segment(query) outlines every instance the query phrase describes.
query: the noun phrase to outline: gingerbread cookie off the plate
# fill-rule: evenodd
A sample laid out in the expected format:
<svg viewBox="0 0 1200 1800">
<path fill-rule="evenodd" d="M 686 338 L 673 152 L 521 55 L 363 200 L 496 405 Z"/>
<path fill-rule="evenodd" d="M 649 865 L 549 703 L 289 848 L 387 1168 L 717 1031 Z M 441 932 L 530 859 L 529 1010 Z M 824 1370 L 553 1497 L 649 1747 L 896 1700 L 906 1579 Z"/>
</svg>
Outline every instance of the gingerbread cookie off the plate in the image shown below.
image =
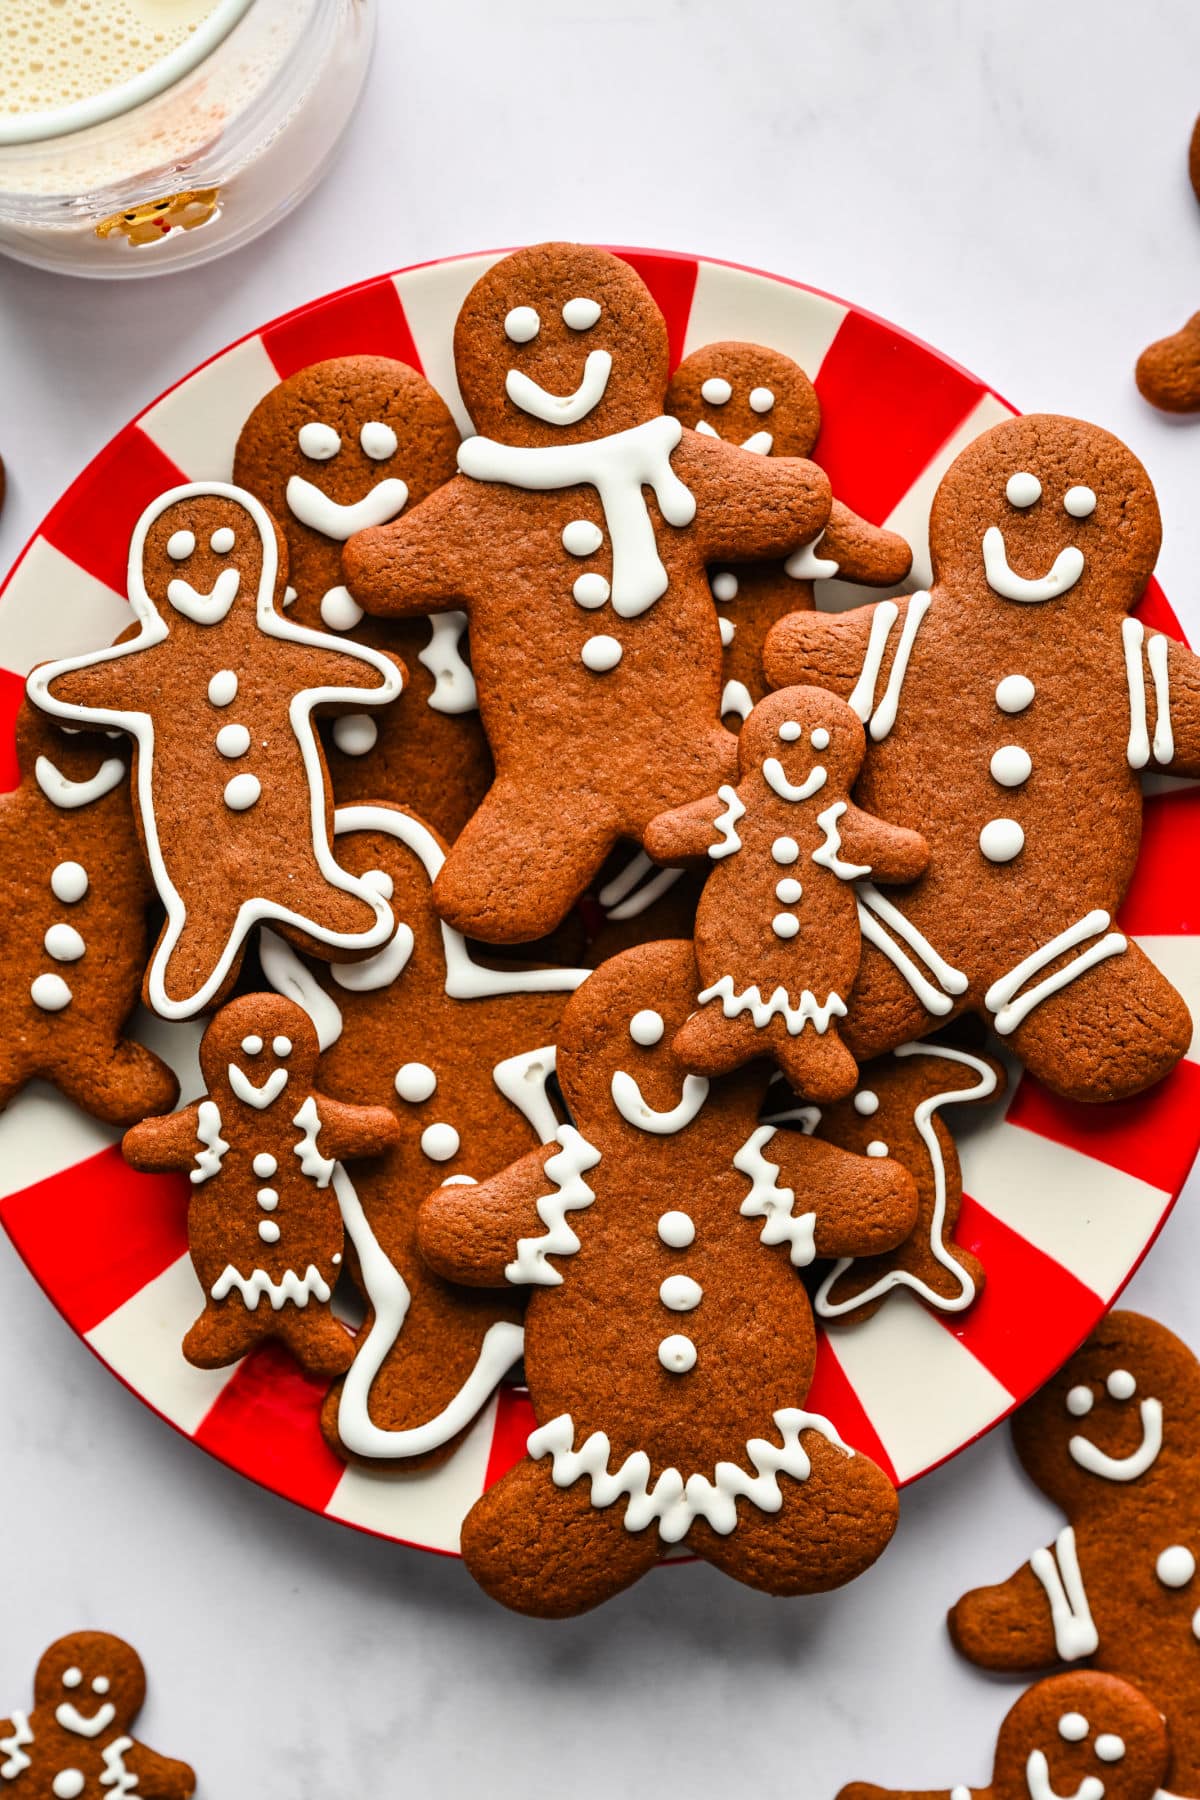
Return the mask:
<svg viewBox="0 0 1200 1800">
<path fill-rule="evenodd" d="M 861 952 L 854 881 L 870 876 L 885 882 L 910 882 L 926 865 L 929 853 L 921 836 L 868 815 L 848 798 L 864 756 L 864 733 L 858 716 L 841 700 L 819 688 L 788 688 L 757 705 L 739 737 L 740 783 L 652 821 L 646 834 L 646 848 L 660 862 L 704 857 L 711 867 L 696 914 L 695 947 L 700 979 L 699 1006 L 677 1034 L 673 1048 L 689 1069 L 716 1076 L 758 1057 L 773 1056 L 798 1094 L 815 1101 L 838 1100 L 852 1089 L 858 1073 L 854 1059 L 841 1040 L 834 1020 L 844 1017 Z"/>
<path fill-rule="evenodd" d="M 354 1356 L 354 1338 L 328 1311 L 344 1253 L 342 1217 L 332 1180 L 337 1162 L 379 1153 L 397 1138 L 397 1127 L 386 1108 L 346 1104 L 314 1089 L 318 1041 L 308 1015 L 290 1000 L 273 994 L 251 994 L 231 1002 L 210 1022 L 200 1046 L 200 1063 L 207 1089 L 204 1099 L 174 1114 L 145 1121 L 127 1133 L 122 1144 L 127 1161 L 139 1170 L 190 1169 L 189 1248 L 205 1297 L 204 1311 L 184 1338 L 184 1357 L 197 1368 L 217 1368 L 234 1362 L 263 1338 L 278 1337 L 309 1372 L 331 1376 L 344 1372 Z"/>
<path fill-rule="evenodd" d="M 338 800 L 391 800 L 411 807 L 452 840 L 481 801 L 491 780 L 491 762 L 475 702 L 474 677 L 463 655 L 467 618 L 450 612 L 428 620 L 366 620 L 341 583 L 342 544 L 355 532 L 391 521 L 455 474 L 459 434 L 447 407 L 427 381 L 408 365 L 386 357 L 359 355 L 313 364 L 273 388 L 251 413 L 238 439 L 233 478 L 263 502 L 279 522 L 287 542 L 291 591 L 287 616 L 304 626 L 351 633 L 401 661 L 408 671 L 404 702 L 377 713 L 349 713 L 334 722 L 326 745 L 331 777 Z"/>
<path fill-rule="evenodd" d="M 991 1670 L 1030 1671 L 1079 1661 L 1134 1682 L 1167 1719 L 1173 1757 L 1166 1785 L 1174 1795 L 1200 1796 L 1200 1481 L 1200 1368 L 1190 1350 L 1164 1326 L 1130 1311 L 1112 1312 L 1053 1381 L 1016 1415 L 1012 1430 L 1018 1456 L 1035 1484 L 1066 1513 L 1069 1521 L 1051 1548 L 1042 1548 L 1007 1583 L 967 1593 L 949 1615 L 954 1644 L 970 1661 Z"/>
<path fill-rule="evenodd" d="M 1144 398 L 1157 407 L 1168 412 L 1189 413 L 1200 409 L 1200 313 L 1196 313 L 1177 333 L 1151 344 L 1139 357 L 1135 370 L 1137 384 Z M 1198 119 L 1191 138 L 1189 156 L 1189 173 L 1193 189 L 1200 200 L 1200 119 Z"/>
<path fill-rule="evenodd" d="M 1168 1766 L 1167 1730 L 1153 1703 L 1127 1683 L 1100 1673 L 1081 1672 L 1052 1677 L 1031 1688 L 1015 1704 L 999 1729 L 991 1784 L 975 1789 L 962 1782 L 949 1789 L 899 1790 L 855 1782 L 842 1788 L 836 1800 L 1065 1800 L 1155 1800 Z"/>
<path fill-rule="evenodd" d="M 767 691 L 761 667 L 762 644 L 771 625 L 789 612 L 814 605 L 814 583 L 837 578 L 874 586 L 895 586 L 904 580 L 911 567 L 911 549 L 902 537 L 864 521 L 835 499 L 824 534 L 782 561 L 710 570 L 724 651 L 721 708 L 723 717 L 744 718 Z M 800 366 L 781 352 L 751 343 L 724 341 L 707 345 L 686 357 L 673 374 L 667 391 L 666 411 L 700 434 L 721 438 L 762 455 L 811 457 L 822 421 L 816 390 Z"/>
<path fill-rule="evenodd" d="M 44 1654 L 35 1673 L 33 1709 L 29 1712 L 16 1711 L 0 1721 L 0 1791 L 23 1800 L 86 1800 L 87 1796 L 136 1794 L 140 1800 L 187 1800 L 195 1792 L 196 1778 L 188 1764 L 163 1757 L 129 1735 L 145 1700 L 146 1674 L 137 1652 L 119 1638 L 99 1631 L 81 1631 L 57 1640 Z"/>
<path fill-rule="evenodd" d="M 310 969 L 271 933 L 262 939 L 263 966 L 272 984 L 304 1006 L 316 1023 L 322 1048 L 321 1083 L 332 1092 L 390 1109 L 396 1121 L 397 1141 L 381 1154 L 333 1176 L 351 1247 L 350 1269 L 364 1291 L 368 1309 L 352 1372 L 329 1396 L 323 1422 L 330 1445 L 353 1461 L 400 1461 L 408 1467 L 442 1460 L 522 1350 L 520 1297 L 454 1287 L 426 1267 L 417 1250 L 418 1205 L 439 1182 L 465 1185 L 493 1173 L 554 1134 L 559 1122 L 546 1093 L 562 1006 L 587 971 L 559 968 L 486 968 L 434 911 L 430 889 L 445 859 L 445 846 L 422 821 L 394 807 L 340 807 L 335 818 L 339 859 L 385 891 L 398 922 L 394 939 L 366 963 Z"/>
<path fill-rule="evenodd" d="M 1030 415 L 987 430 L 957 458 L 936 492 L 931 521 L 934 590 L 836 616 L 797 613 L 772 628 L 763 657 L 772 684 L 815 681 L 846 697 L 867 726 L 869 751 L 855 795 L 867 810 L 920 831 L 930 845 L 930 869 L 904 896 L 886 900 L 869 881 L 858 889 L 866 948 L 843 1035 L 860 1062 L 913 1039 L 962 1010 L 978 1012 L 1048 1087 L 1079 1100 L 1109 1100 L 1136 1093 L 1169 1072 L 1188 1047 L 1192 1026 L 1182 998 L 1113 921 L 1137 862 L 1144 770 L 1200 775 L 1200 663 L 1190 651 L 1129 617 L 1152 571 L 1160 542 L 1159 510 L 1146 472 L 1122 443 L 1094 426 L 1059 417 Z"/>
<path fill-rule="evenodd" d="M 691 1006 L 697 977 L 689 943 L 644 945 L 601 965 L 565 1007 L 558 1043 L 558 1077 L 573 1120 L 550 1144 L 476 1187 L 442 1188 L 421 1209 L 418 1241 L 429 1264 L 448 1278 L 478 1287 L 529 1286 L 524 1365 L 537 1424 L 524 1459 L 476 1503 L 463 1526 L 462 1552 L 472 1574 L 490 1594 L 516 1610 L 548 1618 L 577 1614 L 626 1587 L 656 1562 L 664 1544 L 680 1543 L 743 1582 L 783 1595 L 826 1590 L 854 1578 L 880 1554 L 894 1530 L 897 1497 L 873 1462 L 848 1450 L 828 1421 L 801 1409 L 813 1375 L 816 1339 L 800 1271 L 819 1255 L 856 1254 L 901 1242 L 916 1215 L 912 1178 L 889 1159 L 867 1160 L 757 1122 L 767 1074 L 761 1063 L 716 1085 L 687 1072 L 671 1045 Z"/>
<path fill-rule="evenodd" d="M 281 610 L 288 565 L 276 526 L 260 502 L 237 488 L 211 482 L 178 488 L 159 496 L 138 520 L 129 549 L 129 593 L 137 627 L 109 649 L 44 664 L 29 676 L 28 694 L 47 714 L 75 725 L 118 728 L 133 737 L 136 810 L 144 853 L 167 917 L 143 984 L 147 1003 L 165 1018 L 180 1019 L 212 1007 L 233 987 L 251 927 L 274 921 L 320 955 L 364 955 L 391 933 L 391 913 L 377 894 L 338 868 L 330 852 L 328 778 L 312 714 L 388 703 L 400 693 L 403 672 L 384 654 L 292 623 Z"/>
<path fill-rule="evenodd" d="M 435 890 L 439 912 L 454 927 L 488 942 L 526 942 L 552 929 L 590 882 L 619 838 L 639 840 L 655 814 L 714 790 L 736 768 L 736 743 L 720 724 L 721 640 L 705 567 L 722 558 L 774 557 L 817 535 L 829 519 L 829 483 L 815 465 L 798 459 L 763 458 L 686 430 L 663 412 L 669 354 L 665 322 L 637 273 L 617 256 L 586 246 L 553 243 L 518 252 L 493 266 L 466 296 L 455 330 L 456 367 L 463 398 L 479 432 L 459 448 L 460 475 L 404 519 L 350 539 L 342 566 L 355 601 L 384 617 L 466 610 L 482 720 L 497 768 L 494 785 L 449 855 Z"/>
<path fill-rule="evenodd" d="M 4 884 L 0 932 L 6 1003 L 4 1032 L 0 1035 L 0 1108 L 36 1076 L 47 1080 L 90 1114 L 110 1124 L 125 1125 L 174 1105 L 179 1091 L 174 1074 L 156 1055 L 124 1034 L 137 1003 L 150 939 L 145 914 L 151 893 L 139 849 L 130 800 L 128 758 L 122 745 L 97 734 L 63 734 L 26 702 L 18 714 L 16 737 L 20 784 L 0 798 L 0 871 Z"/>
</svg>

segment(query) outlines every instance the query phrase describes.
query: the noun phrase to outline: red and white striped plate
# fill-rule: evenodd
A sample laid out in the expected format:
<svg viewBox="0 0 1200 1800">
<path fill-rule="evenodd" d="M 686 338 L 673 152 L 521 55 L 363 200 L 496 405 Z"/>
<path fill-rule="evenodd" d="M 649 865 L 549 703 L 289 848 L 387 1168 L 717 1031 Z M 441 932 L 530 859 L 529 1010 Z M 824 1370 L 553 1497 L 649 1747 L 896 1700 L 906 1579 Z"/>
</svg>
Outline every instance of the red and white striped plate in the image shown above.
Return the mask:
<svg viewBox="0 0 1200 1800">
<path fill-rule="evenodd" d="M 900 1291 L 867 1324 L 822 1335 L 816 1381 L 807 1405 L 831 1416 L 845 1436 L 906 1484 L 962 1448 L 1003 1417 L 1064 1361 L 1118 1294 L 1158 1232 L 1200 1147 L 1200 1047 L 1147 1099 L 1093 1110 L 1056 1099 L 1028 1077 L 963 1142 L 965 1197 L 956 1237 L 985 1262 L 990 1282 L 966 1318 L 936 1317 Z M 456 1551 L 461 1518 L 477 1496 L 521 1454 L 532 1419 L 525 1396 L 506 1391 L 489 1407 L 449 1464 L 432 1474 L 403 1478 L 348 1469 L 327 1450 L 316 1424 L 322 1392 L 271 1346 L 215 1374 L 190 1369 L 178 1345 L 201 1300 L 185 1249 L 186 1179 L 133 1174 L 124 1164 L 113 1135 L 46 1090 L 29 1090 L 0 1119 L 0 1219 L 37 1280 L 89 1347 L 147 1404 L 217 1458 L 302 1505 L 359 1528 L 442 1552 Z M 157 492 L 187 479 L 228 479 L 240 423 L 273 384 L 314 360 L 358 352 L 388 353 L 421 369 L 463 417 L 452 370 L 452 327 L 463 295 L 496 256 L 480 255 L 411 268 L 315 302 L 229 347 L 155 401 L 109 443 L 54 507 L 12 571 L 0 602 L 0 704 L 14 715 L 25 673 L 37 661 L 109 643 L 129 620 L 123 589 L 127 539 L 142 508 Z M 793 355 L 815 379 L 825 420 L 817 452 L 839 498 L 870 519 L 903 532 L 917 549 L 912 586 L 928 581 L 927 514 L 940 475 L 974 435 L 1014 411 L 979 380 L 891 325 L 812 289 L 765 274 L 690 256 L 628 251 L 667 317 L 674 359 L 715 338 L 751 338 Z M 1200 1014 L 1200 788 L 1149 797 L 1142 859 L 1121 919 Z M 1172 635 L 1182 635 L 1162 593 L 1152 585 L 1141 616 Z M 3 786 L 16 782 L 10 730 L 0 726 Z"/>
</svg>

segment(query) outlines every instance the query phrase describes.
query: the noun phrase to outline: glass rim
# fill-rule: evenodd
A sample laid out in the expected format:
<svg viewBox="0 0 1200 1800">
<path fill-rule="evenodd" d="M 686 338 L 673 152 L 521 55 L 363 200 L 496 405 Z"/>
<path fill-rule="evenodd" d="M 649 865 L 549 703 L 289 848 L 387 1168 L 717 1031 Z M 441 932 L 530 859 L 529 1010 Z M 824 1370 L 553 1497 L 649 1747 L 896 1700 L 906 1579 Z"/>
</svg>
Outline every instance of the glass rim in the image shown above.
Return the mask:
<svg viewBox="0 0 1200 1800">
<path fill-rule="evenodd" d="M 253 4 L 253 0 L 218 0 L 215 8 L 187 39 L 155 64 L 129 80 L 87 98 L 50 111 L 27 112 L 0 120 L 0 150 L 65 137 L 119 117 L 156 97 L 190 73 L 218 47 Z"/>
</svg>

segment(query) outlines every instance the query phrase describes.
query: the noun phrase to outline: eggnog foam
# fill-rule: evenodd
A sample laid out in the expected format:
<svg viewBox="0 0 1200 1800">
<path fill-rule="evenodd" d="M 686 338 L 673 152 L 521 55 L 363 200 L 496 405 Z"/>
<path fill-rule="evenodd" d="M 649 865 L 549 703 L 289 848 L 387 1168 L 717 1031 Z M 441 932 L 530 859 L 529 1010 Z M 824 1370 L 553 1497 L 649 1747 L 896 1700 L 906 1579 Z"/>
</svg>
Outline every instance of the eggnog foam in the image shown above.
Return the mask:
<svg viewBox="0 0 1200 1800">
<path fill-rule="evenodd" d="M 214 10 L 218 0 L 0 0 L 0 116 L 54 111 L 123 85 L 177 49 Z"/>
</svg>

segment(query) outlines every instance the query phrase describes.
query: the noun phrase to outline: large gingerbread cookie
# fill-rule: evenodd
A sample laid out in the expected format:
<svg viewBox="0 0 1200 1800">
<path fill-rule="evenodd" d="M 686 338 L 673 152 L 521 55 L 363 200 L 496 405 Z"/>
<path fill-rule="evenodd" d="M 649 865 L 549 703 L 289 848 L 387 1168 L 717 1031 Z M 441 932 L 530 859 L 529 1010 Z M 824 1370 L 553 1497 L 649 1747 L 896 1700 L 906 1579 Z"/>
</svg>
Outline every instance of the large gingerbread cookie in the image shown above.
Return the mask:
<svg viewBox="0 0 1200 1800">
<path fill-rule="evenodd" d="M 705 568 L 720 559 L 775 557 L 818 534 L 829 518 L 829 483 L 814 464 L 795 458 L 764 458 L 686 429 L 663 411 L 669 362 L 666 323 L 634 269 L 616 256 L 584 246 L 549 243 L 495 263 L 466 297 L 455 330 L 456 369 L 464 400 L 478 431 L 458 451 L 460 474 L 406 518 L 351 538 L 342 561 L 346 582 L 359 605 L 388 618 L 466 610 L 481 716 L 496 766 L 496 782 L 448 857 L 435 891 L 439 911 L 454 927 L 488 942 L 528 942 L 552 929 L 591 881 L 620 837 L 639 842 L 654 815 L 711 791 L 735 772 L 736 742 L 720 723 L 722 646 Z"/>
<path fill-rule="evenodd" d="M 1132 1312 L 1114 1311 L 1079 1352 L 1014 1420 L 1013 1436 L 1019 1459 L 1036 1484 L 1070 1520 L 1051 1547 L 1041 1549 L 1006 1583 L 966 1594 L 949 1616 L 956 1647 L 973 1662 L 993 1670 L 1026 1671 L 1081 1661 L 1135 1683 L 1166 1718 L 1173 1757 L 1167 1785 L 1178 1796 L 1200 1796 L 1200 1368 L 1190 1350 L 1163 1325 Z"/>
<path fill-rule="evenodd" d="M 1135 1093 L 1168 1073 L 1188 1047 L 1192 1023 L 1179 995 L 1114 921 L 1137 860 L 1142 813 L 1142 771 L 1200 774 L 1200 664 L 1190 651 L 1129 617 L 1152 571 L 1161 538 L 1158 505 L 1145 471 L 1123 444 L 1092 425 L 1034 414 L 989 429 L 959 455 L 936 492 L 931 520 L 933 591 L 840 615 L 794 614 L 772 628 L 763 657 L 773 685 L 813 680 L 844 696 L 867 725 L 869 750 L 856 795 L 869 811 L 918 830 L 931 846 L 929 871 L 894 903 L 868 883 L 859 888 L 867 947 L 843 1035 L 860 1061 L 912 1040 L 964 1009 L 978 1012 L 1040 1079 L 1056 1091 L 1081 1100 L 1112 1099 Z"/>
</svg>

